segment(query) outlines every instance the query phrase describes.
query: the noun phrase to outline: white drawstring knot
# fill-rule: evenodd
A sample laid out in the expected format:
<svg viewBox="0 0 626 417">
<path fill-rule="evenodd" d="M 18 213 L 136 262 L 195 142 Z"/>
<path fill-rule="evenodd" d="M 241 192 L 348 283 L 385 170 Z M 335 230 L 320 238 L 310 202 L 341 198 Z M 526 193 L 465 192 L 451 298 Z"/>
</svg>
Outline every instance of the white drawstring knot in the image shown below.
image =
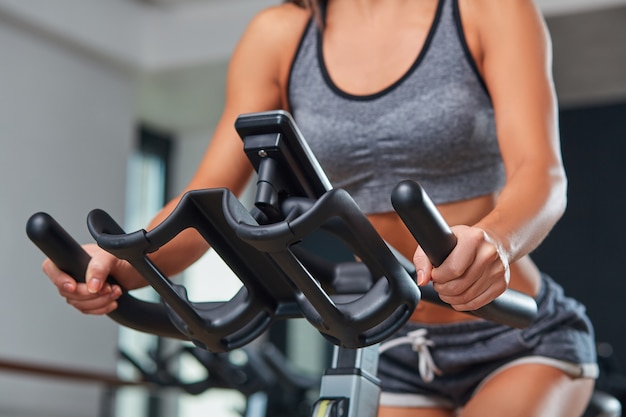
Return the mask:
<svg viewBox="0 0 626 417">
<path fill-rule="evenodd" d="M 418 355 L 418 368 L 420 376 L 424 382 L 431 382 L 434 378 L 435 374 L 440 375 L 442 374 L 441 370 L 437 367 L 428 348 L 435 345 L 433 341 L 427 338 L 427 330 L 422 328 L 414 331 L 408 332 L 406 336 L 398 338 L 382 343 L 379 349 L 379 353 L 382 353 L 387 350 L 394 347 L 405 344 L 410 344 L 412 348 Z"/>
</svg>

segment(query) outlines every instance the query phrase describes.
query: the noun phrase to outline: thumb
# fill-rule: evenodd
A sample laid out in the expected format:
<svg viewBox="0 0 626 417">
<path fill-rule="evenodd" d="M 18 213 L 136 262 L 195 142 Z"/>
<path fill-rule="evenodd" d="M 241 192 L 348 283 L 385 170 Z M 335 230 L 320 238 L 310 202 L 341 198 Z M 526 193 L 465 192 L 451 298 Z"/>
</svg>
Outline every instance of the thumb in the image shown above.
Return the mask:
<svg viewBox="0 0 626 417">
<path fill-rule="evenodd" d="M 113 263 L 112 256 L 102 250 L 102 252 L 91 253 L 92 258 L 89 263 L 86 272 L 85 280 L 86 282 L 88 292 L 94 294 L 101 291 L 109 275 L 110 275 Z"/>
<path fill-rule="evenodd" d="M 431 277 L 433 266 L 432 264 L 420 246 L 416 250 L 413 258 L 413 262 L 416 268 L 417 282 L 418 286 L 422 286 L 426 284 L 431 281 Z"/>
</svg>

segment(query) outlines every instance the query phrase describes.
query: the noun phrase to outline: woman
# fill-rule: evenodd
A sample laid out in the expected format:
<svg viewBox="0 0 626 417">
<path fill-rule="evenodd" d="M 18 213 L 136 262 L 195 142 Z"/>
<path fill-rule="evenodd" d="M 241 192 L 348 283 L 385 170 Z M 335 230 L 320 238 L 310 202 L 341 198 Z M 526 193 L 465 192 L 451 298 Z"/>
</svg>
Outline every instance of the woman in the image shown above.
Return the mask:
<svg viewBox="0 0 626 417">
<path fill-rule="evenodd" d="M 550 43 L 544 24 L 531 0 L 330 0 L 318 3 L 291 2 L 262 11 L 250 23 L 233 54 L 228 72 L 226 106 L 213 138 L 193 179 L 184 191 L 203 188 L 226 187 L 237 193 L 242 190 L 252 172 L 232 124 L 239 114 L 276 109 L 289 110 L 335 186 L 349 191 L 384 239 L 415 262 L 420 286 L 431 281 L 442 299 L 455 307 L 451 310 L 421 302 L 403 331 L 384 345 L 379 375 L 383 384 L 380 417 L 521 416 L 581 416 L 593 389 L 596 370 L 592 329 L 581 305 L 563 296 L 560 287 L 539 271 L 527 255 L 538 246 L 566 209 L 566 179 L 561 161 L 555 98 L 550 71 Z M 459 239 L 455 249 L 441 266 L 434 269 L 390 206 L 389 195 L 394 185 L 410 177 L 424 186 Z M 146 284 L 127 264 L 92 246 L 87 247 L 93 257 L 87 272 L 87 284 L 78 284 L 46 259 L 43 269 L 69 303 L 86 314 L 106 314 L 114 309 L 121 290 L 102 283 L 110 273 L 129 290 Z M 515 330 L 472 318 L 461 311 L 479 309 L 510 287 L 537 298 L 540 318 L 528 330 Z M 154 255 L 154 260 L 167 275 L 179 272 L 204 253 L 208 245 L 193 232 L 187 232 Z M 152 225 L 160 223 L 178 203 L 177 197 L 154 218 Z"/>
</svg>

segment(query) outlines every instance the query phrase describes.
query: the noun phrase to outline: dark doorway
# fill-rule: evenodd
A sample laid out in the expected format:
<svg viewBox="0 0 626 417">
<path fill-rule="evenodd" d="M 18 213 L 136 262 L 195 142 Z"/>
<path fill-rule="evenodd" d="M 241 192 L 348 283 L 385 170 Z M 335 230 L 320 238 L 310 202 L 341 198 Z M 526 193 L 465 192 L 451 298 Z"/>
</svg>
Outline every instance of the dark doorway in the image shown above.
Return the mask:
<svg viewBox="0 0 626 417">
<path fill-rule="evenodd" d="M 596 339 L 604 348 L 603 354 L 611 354 L 612 369 L 618 369 L 620 374 L 626 374 L 626 129 L 626 103 L 611 105 L 562 109 L 561 114 L 561 136 L 564 161 L 569 180 L 568 207 L 565 215 L 545 241 L 532 256 L 541 267 L 565 287 L 567 293 L 584 302 L 596 329 Z"/>
</svg>

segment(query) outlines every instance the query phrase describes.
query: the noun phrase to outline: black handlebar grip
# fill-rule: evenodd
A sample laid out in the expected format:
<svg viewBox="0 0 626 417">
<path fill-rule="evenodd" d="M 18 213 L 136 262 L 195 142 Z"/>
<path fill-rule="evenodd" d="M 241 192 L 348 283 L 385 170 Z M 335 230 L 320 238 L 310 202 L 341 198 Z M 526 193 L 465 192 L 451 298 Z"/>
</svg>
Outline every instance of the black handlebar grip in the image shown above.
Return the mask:
<svg viewBox="0 0 626 417">
<path fill-rule="evenodd" d="M 394 189 L 391 198 L 393 207 L 435 267 L 441 265 L 456 245 L 456 238 L 430 198 L 422 187 L 414 181 L 409 180 L 400 182 Z M 537 315 L 537 305 L 533 298 L 523 293 L 508 288 L 505 292 L 488 304 L 475 311 L 467 312 L 476 316 L 513 327 L 522 328 L 529 326 Z M 425 299 L 432 298 L 424 294 Z"/>
<path fill-rule="evenodd" d="M 441 265 L 457 244 L 457 239 L 446 222 L 443 218 L 430 198 L 419 184 L 413 181 L 403 181 L 394 188 L 391 198 L 393 206 L 413 236 L 422 248 L 434 267 Z"/>
<path fill-rule="evenodd" d="M 27 223 L 26 231 L 29 238 L 38 248 L 54 262 L 57 267 L 72 277 L 78 282 L 85 282 L 85 274 L 90 257 L 83 249 L 52 217 L 46 213 L 39 212 L 31 216 Z"/>
<path fill-rule="evenodd" d="M 90 257 L 78 243 L 47 213 L 39 212 L 31 216 L 27 222 L 26 231 L 31 241 L 63 271 L 70 275 L 78 282 L 85 282 L 85 275 Z M 156 334 L 161 336 L 187 340 L 171 323 L 164 307 L 160 304 L 148 302 L 135 298 L 122 288 L 123 293 L 118 300 L 118 308 L 107 315 L 121 325 L 143 332 Z M 112 277 L 108 277 L 107 282 L 113 285 L 117 284 Z"/>
</svg>

